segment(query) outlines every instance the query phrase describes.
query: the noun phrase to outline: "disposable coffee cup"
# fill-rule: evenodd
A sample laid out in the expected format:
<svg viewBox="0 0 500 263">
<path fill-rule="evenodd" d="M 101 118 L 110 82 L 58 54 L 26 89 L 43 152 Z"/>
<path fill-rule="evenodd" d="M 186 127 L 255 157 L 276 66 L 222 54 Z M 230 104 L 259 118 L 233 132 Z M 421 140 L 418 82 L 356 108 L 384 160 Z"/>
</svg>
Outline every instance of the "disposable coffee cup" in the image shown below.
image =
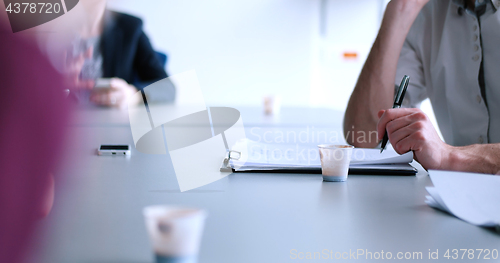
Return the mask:
<svg viewBox="0 0 500 263">
<path fill-rule="evenodd" d="M 349 165 L 351 160 L 352 152 L 354 147 L 349 145 L 318 145 L 319 150 L 320 154 L 321 164 L 322 169 L 323 181 L 332 182 L 342 182 L 346 181 L 348 177 Z"/>
<path fill-rule="evenodd" d="M 148 206 L 143 211 L 145 217 L 146 227 L 155 253 L 156 263 L 197 263 L 198 254 L 204 225 L 207 214 L 204 210 L 170 206 Z"/>
<path fill-rule="evenodd" d="M 275 96 L 269 95 L 271 96 L 266 96 L 263 98 L 264 110 L 264 114 L 267 115 L 279 115 L 281 107 L 281 99 L 279 96 Z"/>
</svg>

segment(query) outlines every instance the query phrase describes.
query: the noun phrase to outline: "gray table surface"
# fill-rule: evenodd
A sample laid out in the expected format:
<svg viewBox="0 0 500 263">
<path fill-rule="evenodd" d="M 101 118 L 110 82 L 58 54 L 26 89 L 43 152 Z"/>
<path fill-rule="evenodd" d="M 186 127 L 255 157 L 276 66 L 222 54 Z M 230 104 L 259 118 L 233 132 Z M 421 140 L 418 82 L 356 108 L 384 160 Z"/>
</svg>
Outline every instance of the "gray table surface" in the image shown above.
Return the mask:
<svg viewBox="0 0 500 263">
<path fill-rule="evenodd" d="M 146 155 L 132 149 L 132 158 L 100 157 L 95 154 L 96 148 L 101 143 L 133 143 L 126 112 L 115 110 L 93 108 L 78 112 L 79 119 L 71 125 L 71 152 L 75 154 L 60 172 L 64 187 L 57 188 L 56 199 L 52 213 L 42 224 L 46 226 L 40 239 L 41 249 L 34 262 L 56 263 L 61 262 L 154 262 L 142 214 L 143 207 L 156 204 L 182 205 L 206 209 L 208 214 L 198 262 L 275 262 L 298 261 L 292 258 L 300 252 L 338 252 L 358 251 L 391 253 L 394 259 L 398 252 L 422 252 L 422 262 L 429 261 L 429 251 L 439 253 L 439 261 L 447 261 L 444 257 L 446 249 L 500 249 L 500 235 L 490 230 L 471 225 L 447 214 L 434 210 L 425 204 L 425 187 L 433 184 L 421 168 L 417 176 L 374 176 L 366 175 L 350 176 L 346 183 L 323 183 L 320 175 L 294 174 L 233 174 L 212 184 L 184 193 L 179 191 L 169 155 Z M 246 127 L 262 127 L 272 129 L 302 129 L 311 125 L 339 131 L 342 113 L 324 109 L 285 108 L 280 116 L 264 117 L 258 108 L 241 108 Z M 364 255 L 352 260 L 362 262 L 371 262 Z M 483 260 L 490 263 L 496 260 Z"/>
</svg>

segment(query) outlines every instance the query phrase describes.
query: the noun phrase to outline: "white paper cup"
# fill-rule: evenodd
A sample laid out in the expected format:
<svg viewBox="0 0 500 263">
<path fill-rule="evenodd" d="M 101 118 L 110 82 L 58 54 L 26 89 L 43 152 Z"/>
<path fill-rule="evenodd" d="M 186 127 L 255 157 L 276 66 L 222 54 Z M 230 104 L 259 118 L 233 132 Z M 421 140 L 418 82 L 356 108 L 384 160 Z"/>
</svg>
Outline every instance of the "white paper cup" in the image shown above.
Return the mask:
<svg viewBox="0 0 500 263">
<path fill-rule="evenodd" d="M 354 146 L 344 145 L 318 145 L 321 161 L 322 173 L 324 181 L 333 182 L 341 182 L 346 181 L 348 176 L 349 166 Z"/>
<path fill-rule="evenodd" d="M 186 208 L 170 206 L 148 206 L 143 211 L 145 217 L 146 227 L 152 243 L 157 263 L 193 263 L 197 262 L 197 257 L 201 240 L 204 224 L 207 214 L 204 210 L 190 208 Z"/>
<path fill-rule="evenodd" d="M 271 96 L 266 96 L 263 98 L 264 110 L 264 114 L 267 115 L 279 115 L 281 107 L 281 99 L 279 96 L 275 96 L 269 95 Z"/>
</svg>

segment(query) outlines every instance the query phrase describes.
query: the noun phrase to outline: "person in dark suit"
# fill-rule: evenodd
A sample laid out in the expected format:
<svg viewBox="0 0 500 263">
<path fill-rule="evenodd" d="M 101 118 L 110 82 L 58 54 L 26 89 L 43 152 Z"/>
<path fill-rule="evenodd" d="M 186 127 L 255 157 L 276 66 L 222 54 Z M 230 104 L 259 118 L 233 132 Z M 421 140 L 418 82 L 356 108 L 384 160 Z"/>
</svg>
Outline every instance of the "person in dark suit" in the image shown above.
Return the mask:
<svg viewBox="0 0 500 263">
<path fill-rule="evenodd" d="M 123 107 L 132 95 L 150 84 L 168 77 L 163 65 L 142 28 L 143 23 L 141 19 L 127 14 L 106 10 L 106 0 L 90 0 L 86 1 L 89 7 L 90 36 L 87 40 L 93 49 L 92 58 L 87 60 L 82 70 L 81 78 L 86 79 L 111 78 L 108 88 L 91 90 L 90 101 L 98 105 Z M 155 90 L 155 94 L 146 94 L 149 102 L 172 102 L 175 98 L 175 86 L 169 82 L 162 91 Z"/>
</svg>

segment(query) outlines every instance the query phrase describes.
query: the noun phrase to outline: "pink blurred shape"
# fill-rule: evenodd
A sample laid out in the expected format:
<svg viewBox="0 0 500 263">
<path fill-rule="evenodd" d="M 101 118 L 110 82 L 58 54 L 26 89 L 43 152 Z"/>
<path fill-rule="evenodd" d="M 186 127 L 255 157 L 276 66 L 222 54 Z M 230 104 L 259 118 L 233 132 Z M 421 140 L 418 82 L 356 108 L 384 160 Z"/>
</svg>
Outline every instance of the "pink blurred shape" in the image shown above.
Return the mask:
<svg viewBox="0 0 500 263">
<path fill-rule="evenodd" d="M 11 32 L 6 25 L 0 25 L 0 135 L 0 262 L 7 262 L 11 263 L 22 262 L 29 252 L 28 245 L 34 234 L 36 221 L 48 213 L 51 206 L 51 196 L 53 189 L 53 178 L 49 174 L 55 170 L 58 158 L 61 152 L 67 122 L 69 115 L 67 102 L 64 98 L 64 84 L 63 78 L 51 65 L 38 49 L 36 43 Z"/>
</svg>

